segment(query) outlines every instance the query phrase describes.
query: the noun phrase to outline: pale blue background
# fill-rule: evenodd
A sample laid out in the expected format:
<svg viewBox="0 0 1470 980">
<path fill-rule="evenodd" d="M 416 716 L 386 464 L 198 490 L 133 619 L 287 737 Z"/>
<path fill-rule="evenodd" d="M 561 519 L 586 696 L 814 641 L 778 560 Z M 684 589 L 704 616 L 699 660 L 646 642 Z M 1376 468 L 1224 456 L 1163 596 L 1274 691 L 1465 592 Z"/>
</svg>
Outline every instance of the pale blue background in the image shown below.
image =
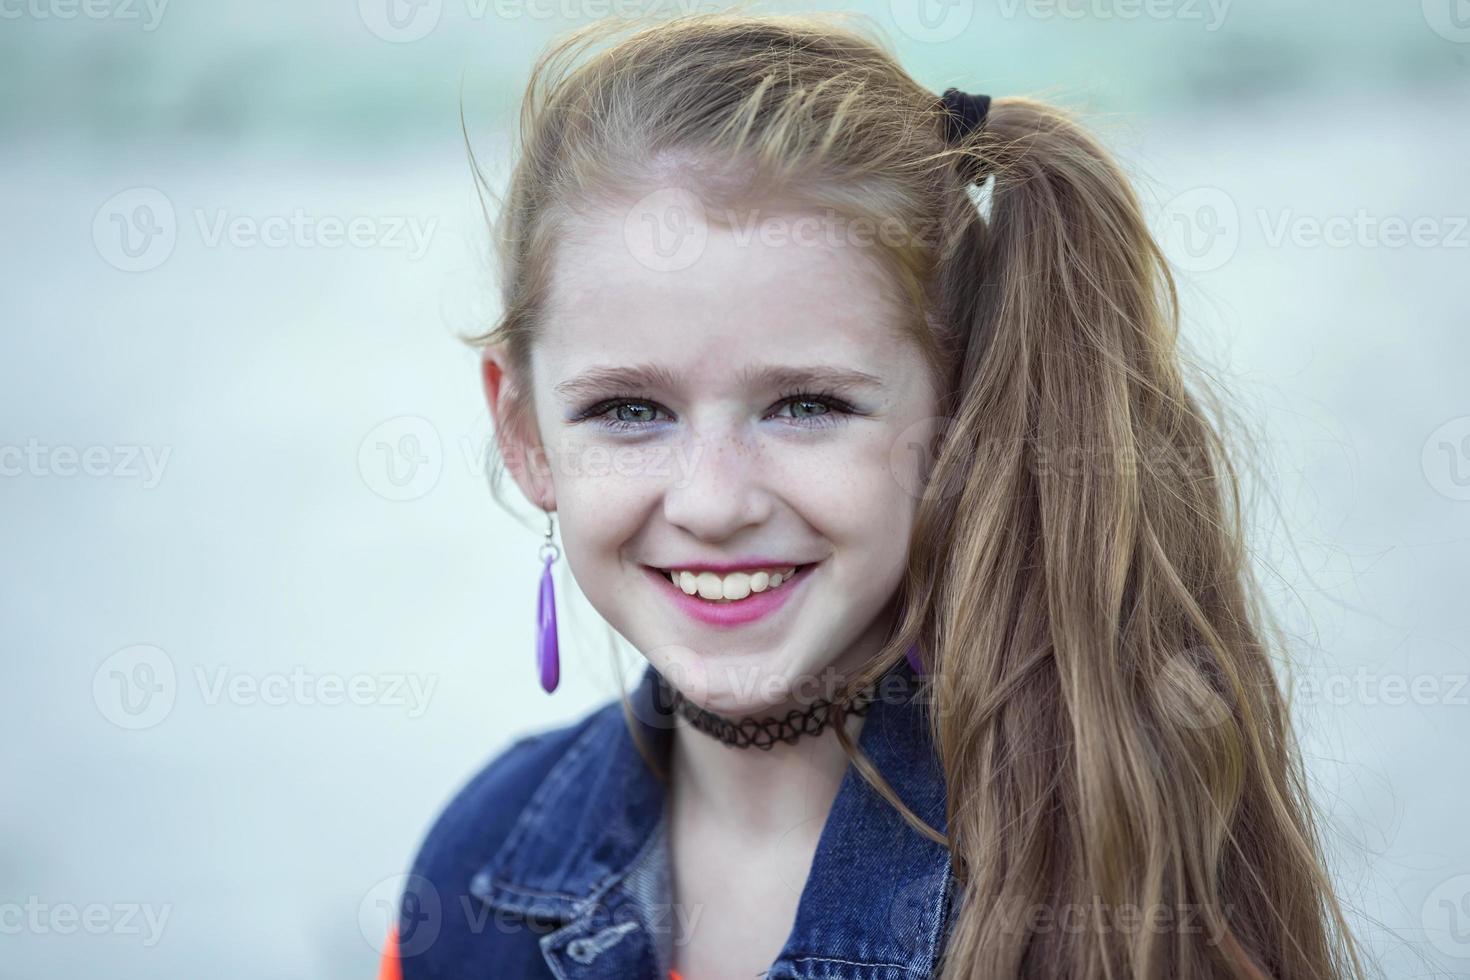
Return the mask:
<svg viewBox="0 0 1470 980">
<path fill-rule="evenodd" d="M 382 910 L 434 811 L 464 778 L 515 734 L 576 718 L 616 691 L 609 635 L 563 575 L 564 687 L 549 699 L 535 685 L 531 649 L 539 522 L 519 524 L 492 503 L 478 467 L 488 431 L 471 355 L 452 335 L 489 321 L 482 231 L 457 125 L 461 90 L 475 145 L 495 168 L 530 59 L 545 37 L 607 9 L 584 0 L 534 6 L 441 0 L 387 41 L 383 1 L 170 3 L 155 22 L 144 5 L 32 0 L 0 10 L 0 261 L 0 450 L 104 447 L 106 475 L 71 474 L 63 461 L 0 477 L 0 719 L 0 977 L 371 977 Z M 1159 3 L 1139 17 L 1125 1 L 959 3 L 916 23 L 913 8 L 863 2 L 926 85 L 1052 96 L 1082 110 L 1131 169 L 1180 271 L 1189 340 L 1234 392 L 1262 441 L 1265 508 L 1255 543 L 1305 677 L 1339 684 L 1296 705 L 1341 890 L 1391 977 L 1470 974 L 1470 845 L 1465 838 L 1470 711 L 1465 613 L 1470 515 L 1469 295 L 1470 9 L 1463 0 L 1365 4 L 1290 2 Z M 207 243 L 218 216 L 260 219 L 299 211 L 312 218 L 413 219 L 431 230 L 421 255 L 395 247 Z M 137 216 L 138 188 L 154 188 L 175 211 L 173 248 L 142 255 L 149 270 L 126 272 L 112 215 Z M 1272 237 L 1282 219 L 1309 228 L 1362 212 L 1367 222 L 1427 220 L 1425 240 L 1392 248 L 1360 231 L 1339 246 Z M 266 704 L 254 686 L 288 680 L 295 669 L 323 684 L 371 684 L 363 703 L 322 704 L 319 685 Z M 115 446 L 169 453 L 158 480 L 132 474 Z M 123 918 L 129 907 L 167 916 L 155 943 Z M 65 911 L 95 903 L 101 932 L 66 931 Z M 118 678 L 144 682 L 151 667 L 155 698 L 122 703 Z M 1405 698 L 1390 686 L 1396 677 L 1429 693 Z M 392 685 L 424 684 L 417 706 Z"/>
</svg>

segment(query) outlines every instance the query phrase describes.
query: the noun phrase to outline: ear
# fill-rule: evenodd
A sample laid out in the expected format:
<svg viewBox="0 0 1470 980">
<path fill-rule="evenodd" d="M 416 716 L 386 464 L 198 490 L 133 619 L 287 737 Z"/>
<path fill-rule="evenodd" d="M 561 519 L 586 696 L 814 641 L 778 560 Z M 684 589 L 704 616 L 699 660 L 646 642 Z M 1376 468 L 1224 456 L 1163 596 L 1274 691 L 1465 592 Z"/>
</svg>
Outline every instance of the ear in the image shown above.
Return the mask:
<svg viewBox="0 0 1470 980">
<path fill-rule="evenodd" d="M 549 460 L 536 430 L 534 410 L 528 405 L 523 416 L 518 416 L 512 411 L 513 395 L 524 390 L 521 379 L 515 374 L 503 349 L 492 344 L 483 349 L 480 361 L 481 378 L 487 403 L 494 425 L 496 441 L 507 468 L 527 499 L 541 510 L 552 511 L 556 509 L 554 488 L 550 473 Z"/>
</svg>

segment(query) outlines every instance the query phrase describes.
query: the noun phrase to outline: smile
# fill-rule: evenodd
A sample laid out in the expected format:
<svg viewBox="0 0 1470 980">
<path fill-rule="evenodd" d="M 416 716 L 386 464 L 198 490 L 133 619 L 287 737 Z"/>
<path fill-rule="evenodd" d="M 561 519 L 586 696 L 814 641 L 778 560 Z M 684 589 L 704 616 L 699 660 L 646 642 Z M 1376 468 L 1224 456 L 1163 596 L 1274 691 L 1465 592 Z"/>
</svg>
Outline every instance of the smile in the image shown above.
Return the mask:
<svg viewBox="0 0 1470 980">
<path fill-rule="evenodd" d="M 665 569 L 643 566 L 644 571 L 659 591 L 690 617 L 708 625 L 725 626 L 741 625 L 774 613 L 800 592 L 818 562 L 737 572 L 721 575 L 706 571 L 697 573 L 678 569 Z"/>
</svg>

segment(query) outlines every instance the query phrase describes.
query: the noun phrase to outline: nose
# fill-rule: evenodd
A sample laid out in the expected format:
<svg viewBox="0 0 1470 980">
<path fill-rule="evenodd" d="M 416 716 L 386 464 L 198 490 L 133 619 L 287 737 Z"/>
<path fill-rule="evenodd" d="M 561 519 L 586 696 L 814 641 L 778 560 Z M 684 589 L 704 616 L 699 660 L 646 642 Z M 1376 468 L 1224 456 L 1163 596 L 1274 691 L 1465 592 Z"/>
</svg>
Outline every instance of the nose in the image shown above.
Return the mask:
<svg viewBox="0 0 1470 980">
<path fill-rule="evenodd" d="M 717 437 L 692 438 L 681 478 L 671 483 L 664 493 L 663 514 L 667 521 L 703 541 L 721 541 L 731 538 L 746 526 L 757 526 L 769 520 L 775 507 L 775 496 L 768 484 L 770 472 L 759 446 L 734 434 L 723 434 Z"/>
</svg>

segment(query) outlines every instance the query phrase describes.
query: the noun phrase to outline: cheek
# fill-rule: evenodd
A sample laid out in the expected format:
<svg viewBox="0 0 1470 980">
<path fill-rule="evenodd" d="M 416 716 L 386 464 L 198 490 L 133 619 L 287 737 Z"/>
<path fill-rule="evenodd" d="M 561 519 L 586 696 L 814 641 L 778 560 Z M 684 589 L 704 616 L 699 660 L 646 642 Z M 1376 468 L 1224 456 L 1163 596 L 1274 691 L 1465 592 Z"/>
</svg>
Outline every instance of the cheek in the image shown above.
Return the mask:
<svg viewBox="0 0 1470 980">
<path fill-rule="evenodd" d="M 649 490 L 632 482 L 604 477 L 563 480 L 556 480 L 557 523 L 564 551 L 583 560 L 575 563 L 592 565 L 616 559 L 621 546 L 635 533 L 648 509 Z"/>
<path fill-rule="evenodd" d="M 834 526 L 824 532 L 834 544 L 834 579 L 849 598 L 853 608 L 873 613 L 887 602 L 901 583 L 907 571 L 907 556 L 917 501 L 904 491 L 886 470 L 864 472 L 851 476 L 852 496 L 843 508 L 839 526 Z"/>
<path fill-rule="evenodd" d="M 658 482 L 644 477 L 635 470 L 618 470 L 614 455 L 602 450 L 565 457 L 554 466 L 558 534 L 566 563 L 584 593 L 605 617 L 612 618 L 622 592 L 631 586 L 622 564 L 628 544 L 639 536 L 656 506 L 661 492 Z"/>
<path fill-rule="evenodd" d="M 873 542 L 876 529 L 897 532 L 910 526 L 918 501 L 912 450 L 905 451 L 903 439 L 911 439 L 911 434 L 896 434 L 892 428 L 875 426 L 825 446 L 791 450 L 783 454 L 782 493 L 823 536 L 839 544 Z"/>
<path fill-rule="evenodd" d="M 852 495 L 839 504 L 825 509 L 818 518 L 823 522 L 819 527 L 824 537 L 831 542 L 840 561 L 842 574 L 860 592 L 870 595 L 870 587 L 880 590 L 904 570 L 916 503 L 882 475 L 864 474 L 851 478 Z"/>
</svg>

